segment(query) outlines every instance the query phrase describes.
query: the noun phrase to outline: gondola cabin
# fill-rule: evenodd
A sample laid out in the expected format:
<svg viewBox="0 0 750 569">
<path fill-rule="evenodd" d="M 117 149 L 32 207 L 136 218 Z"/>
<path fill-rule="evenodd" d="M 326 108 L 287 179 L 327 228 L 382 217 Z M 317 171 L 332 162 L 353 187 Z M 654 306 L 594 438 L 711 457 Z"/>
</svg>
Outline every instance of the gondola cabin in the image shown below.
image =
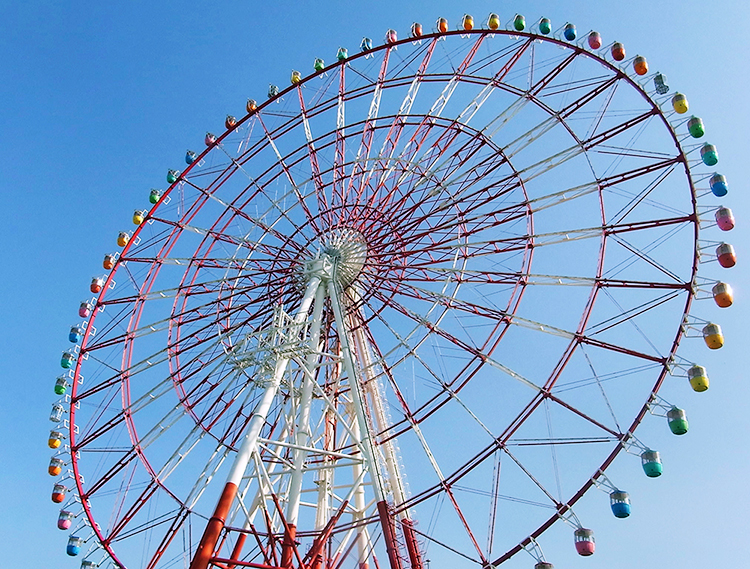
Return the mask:
<svg viewBox="0 0 750 569">
<path fill-rule="evenodd" d="M 61 357 L 61 367 L 65 369 L 70 369 L 75 361 L 75 356 L 70 352 L 64 352 Z"/>
<path fill-rule="evenodd" d="M 229 130 L 234 129 L 237 125 L 237 120 L 235 117 L 231 115 L 227 115 L 225 119 L 225 128 Z M 299 75 L 299 72 L 296 73 Z"/>
<path fill-rule="evenodd" d="M 57 525 L 58 529 L 63 530 L 67 530 L 71 527 L 74 516 L 72 512 L 65 510 L 60 510 L 57 521 Z"/>
<path fill-rule="evenodd" d="M 398 40 L 397 32 L 393 29 L 389 29 L 386 33 L 385 38 L 385 43 L 388 44 L 393 44 L 397 42 Z"/>
<path fill-rule="evenodd" d="M 588 35 L 587 41 L 590 48 L 594 50 L 599 50 L 602 46 L 602 38 L 599 32 L 593 31 Z"/>
<path fill-rule="evenodd" d="M 737 260 L 735 251 L 732 245 L 725 243 L 721 243 L 716 250 L 716 256 L 719 263 L 723 268 L 731 268 L 735 266 Z"/>
<path fill-rule="evenodd" d="M 551 563 L 544 561 L 540 561 L 535 564 L 534 569 L 554 569 L 554 565 Z"/>
<path fill-rule="evenodd" d="M 500 19 L 498 15 L 499 14 L 491 13 L 489 16 L 487 25 L 490 30 L 497 30 L 500 26 Z"/>
<path fill-rule="evenodd" d="M 647 61 L 645 57 L 637 55 L 633 62 L 633 67 L 636 74 L 640 76 L 643 76 L 647 74 L 649 69 Z"/>
<path fill-rule="evenodd" d="M 315 72 L 320 72 L 324 70 L 325 66 L 324 60 L 320 58 L 316 58 L 314 61 L 314 68 Z"/>
<path fill-rule="evenodd" d="M 727 195 L 728 191 L 728 186 L 726 178 L 723 174 L 715 173 L 710 179 L 709 184 L 712 192 L 715 196 L 720 197 Z"/>
<path fill-rule="evenodd" d="M 680 114 L 684 114 L 688 112 L 689 108 L 689 104 L 686 96 L 680 93 L 676 93 L 672 99 L 672 106 L 676 113 Z"/>
<path fill-rule="evenodd" d="M 109 254 L 105 255 L 103 260 L 102 265 L 105 270 L 110 270 L 114 267 L 116 260 L 116 256 L 113 254 Z"/>
<path fill-rule="evenodd" d="M 61 503 L 65 500 L 65 496 L 68 489 L 62 484 L 55 484 L 52 493 L 51 498 L 54 503 Z"/>
<path fill-rule="evenodd" d="M 101 277 L 93 277 L 90 286 L 90 291 L 95 294 L 100 293 L 104 285 L 105 280 Z"/>
<path fill-rule="evenodd" d="M 714 323 L 708 323 L 702 330 L 703 339 L 708 348 L 714 350 L 722 348 L 724 344 L 724 338 L 720 326 Z"/>
<path fill-rule="evenodd" d="M 64 395 L 66 392 L 69 385 L 67 381 L 65 376 L 59 376 L 56 380 L 54 388 L 54 393 L 57 395 Z"/>
<path fill-rule="evenodd" d="M 275 97 L 279 94 L 279 90 L 278 86 L 271 84 L 269 86 L 268 93 L 268 97 L 271 98 Z"/>
<path fill-rule="evenodd" d="M 48 439 L 48 447 L 52 449 L 57 449 L 61 447 L 64 437 L 63 433 L 56 430 L 51 430 Z"/>
<path fill-rule="evenodd" d="M 64 407 L 59 403 L 55 403 L 52 407 L 49 418 L 51 422 L 58 423 L 62 420 L 62 417 L 64 413 Z"/>
<path fill-rule="evenodd" d="M 678 435 L 683 435 L 687 433 L 689 427 L 685 410 L 676 407 L 672 407 L 667 413 L 668 426 L 673 434 Z"/>
<path fill-rule="evenodd" d="M 161 191 L 157 189 L 152 189 L 150 190 L 149 199 L 149 203 L 154 204 L 158 202 L 161 197 Z"/>
<path fill-rule="evenodd" d="M 718 162 L 718 154 L 717 150 L 715 146 L 711 144 L 705 144 L 700 151 L 701 158 L 703 162 L 706 166 L 715 166 Z"/>
<path fill-rule="evenodd" d="M 133 214 L 132 220 L 133 224 L 138 226 L 142 224 L 147 214 L 147 211 L 141 210 L 135 210 Z"/>
<path fill-rule="evenodd" d="M 579 528 L 574 531 L 574 542 L 577 553 L 582 556 L 591 556 L 595 551 L 595 542 L 593 529 Z"/>
<path fill-rule="evenodd" d="M 117 241 L 117 245 L 121 247 L 125 247 L 128 243 L 130 239 L 130 235 L 126 232 L 120 232 L 118 235 Z"/>
<path fill-rule="evenodd" d="M 571 23 L 567 23 L 564 28 L 563 34 L 566 40 L 571 41 L 575 41 L 577 33 L 575 25 Z"/>
<path fill-rule="evenodd" d="M 84 330 L 81 326 L 72 326 L 69 332 L 69 342 L 76 344 L 80 342 L 83 336 Z"/>
<path fill-rule="evenodd" d="M 294 85 L 298 84 L 301 80 L 302 79 L 301 74 L 299 71 L 293 70 L 291 73 L 290 81 L 292 85 Z"/>
<path fill-rule="evenodd" d="M 516 14 L 514 18 L 513 23 L 514 30 L 519 31 L 524 31 L 526 24 L 525 17 L 520 14 Z"/>
<path fill-rule="evenodd" d="M 337 53 L 337 60 L 339 61 L 343 61 L 347 59 L 348 57 L 348 50 L 343 47 L 339 47 Z"/>
<path fill-rule="evenodd" d="M 78 313 L 80 317 L 84 318 L 88 318 L 91 314 L 93 308 L 93 304 L 88 301 L 82 301 L 79 306 Z"/>
<path fill-rule="evenodd" d="M 642 467 L 646 475 L 651 478 L 659 477 L 663 473 L 663 468 L 658 451 L 648 450 L 641 454 Z"/>
<path fill-rule="evenodd" d="M 468 14 L 465 14 L 462 19 L 461 26 L 461 28 L 465 31 L 470 31 L 473 29 L 474 25 L 474 21 L 472 16 Z"/>
<path fill-rule="evenodd" d="M 668 93 L 670 89 L 667 83 L 666 77 L 661 73 L 657 73 L 654 77 L 654 85 L 656 92 L 660 95 L 664 95 Z"/>
<path fill-rule="evenodd" d="M 71 535 L 68 540 L 66 549 L 66 553 L 70 556 L 76 556 L 80 554 L 81 548 L 83 544 L 83 539 L 73 535 Z"/>
<path fill-rule="evenodd" d="M 96 569 L 100 566 L 94 562 L 87 560 L 83 560 L 81 563 L 80 569 Z"/>
<path fill-rule="evenodd" d="M 704 124 L 701 118 L 692 115 L 687 124 L 689 134 L 693 137 L 697 139 L 703 137 L 705 133 L 705 129 Z"/>
<path fill-rule="evenodd" d="M 724 231 L 728 231 L 732 230 L 735 226 L 735 219 L 732 210 L 729 208 L 723 207 L 719 207 L 715 213 L 715 219 L 718 226 L 720 230 Z"/>
<path fill-rule="evenodd" d="M 538 26 L 541 34 L 545 35 L 549 35 L 552 31 L 551 22 L 549 18 L 541 18 Z"/>
<path fill-rule="evenodd" d="M 623 61 L 626 57 L 626 51 L 623 44 L 619 42 L 614 42 L 611 48 L 611 54 L 612 58 L 616 61 Z"/>
<path fill-rule="evenodd" d="M 63 460 L 56 457 L 52 457 L 48 466 L 48 471 L 49 475 L 56 477 L 60 475 L 65 464 Z"/>
<path fill-rule="evenodd" d="M 439 33 L 446 33 L 448 30 L 448 23 L 447 19 L 443 18 L 439 18 L 436 23 L 436 27 Z"/>
<path fill-rule="evenodd" d="M 723 282 L 719 282 L 712 287 L 712 296 L 717 306 L 721 308 L 727 308 L 732 306 L 733 302 L 733 290 L 729 284 Z"/>
<path fill-rule="evenodd" d="M 166 178 L 168 183 L 172 184 L 176 182 L 179 178 L 180 174 L 180 171 L 169 169 Z"/>
<path fill-rule="evenodd" d="M 206 146 L 211 146 L 216 143 L 217 138 L 214 134 L 207 132 L 204 139 L 204 142 Z"/>
<path fill-rule="evenodd" d="M 360 45 L 360 49 L 362 52 L 366 52 L 371 50 L 372 48 L 372 41 L 369 37 L 364 37 L 361 42 Z"/>
<path fill-rule="evenodd" d="M 629 494 L 620 490 L 616 490 L 610 493 L 610 503 L 611 509 L 615 517 L 620 518 L 626 518 L 630 516 L 631 508 Z"/>
<path fill-rule="evenodd" d="M 418 38 L 422 36 L 423 32 L 422 26 L 419 22 L 414 22 L 411 27 L 410 32 L 410 34 L 412 38 Z"/>
<path fill-rule="evenodd" d="M 253 99 L 248 99 L 246 105 L 246 110 L 249 114 L 250 113 L 254 112 L 257 108 L 257 104 L 255 100 Z"/>
<path fill-rule="evenodd" d="M 186 164 L 190 165 L 191 164 L 195 162 L 197 158 L 197 154 L 193 151 L 189 150 L 186 151 L 185 160 Z"/>
<path fill-rule="evenodd" d="M 705 367 L 697 365 L 694 365 L 688 369 L 688 376 L 689 382 L 693 390 L 697 392 L 703 392 L 709 389 L 709 379 Z"/>
</svg>

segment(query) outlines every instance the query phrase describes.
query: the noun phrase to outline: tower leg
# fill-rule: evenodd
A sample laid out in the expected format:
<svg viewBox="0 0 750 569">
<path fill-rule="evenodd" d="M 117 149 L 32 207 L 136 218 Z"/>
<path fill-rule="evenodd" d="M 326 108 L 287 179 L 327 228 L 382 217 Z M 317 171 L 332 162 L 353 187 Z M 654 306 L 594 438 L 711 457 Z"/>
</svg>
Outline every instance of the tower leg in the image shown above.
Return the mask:
<svg viewBox="0 0 750 569">
<path fill-rule="evenodd" d="M 257 445 L 257 441 L 281 382 L 289 362 L 290 357 L 284 357 L 277 360 L 274 369 L 273 377 L 266 388 L 261 400 L 257 406 L 249 423 L 247 432 L 243 440 L 227 478 L 226 484 L 215 510 L 214 514 L 209 521 L 190 565 L 190 569 L 207 569 L 210 560 L 213 555 L 221 533 L 225 525 L 229 511 L 237 495 L 238 488 Z M 294 319 L 294 324 L 299 325 L 306 319 L 313 301 L 321 284 L 321 280 L 318 276 L 312 275 L 299 309 Z"/>
<path fill-rule="evenodd" d="M 394 520 L 389 511 L 387 503 L 384 500 L 377 503 L 377 507 L 383 530 L 387 554 L 389 559 L 390 569 L 402 569 L 401 559 L 399 555 Z"/>
</svg>

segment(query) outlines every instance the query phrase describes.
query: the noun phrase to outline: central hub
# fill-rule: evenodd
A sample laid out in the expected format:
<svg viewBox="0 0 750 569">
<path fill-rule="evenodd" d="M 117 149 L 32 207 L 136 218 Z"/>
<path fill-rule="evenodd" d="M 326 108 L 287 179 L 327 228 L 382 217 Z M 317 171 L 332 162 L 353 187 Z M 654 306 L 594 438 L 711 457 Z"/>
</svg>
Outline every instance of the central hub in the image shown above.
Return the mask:
<svg viewBox="0 0 750 569">
<path fill-rule="evenodd" d="M 325 273 L 324 278 L 336 280 L 343 289 L 347 288 L 356 278 L 364 266 L 367 259 L 367 245 L 361 233 L 349 228 L 335 229 L 321 236 L 319 258 L 322 258 Z"/>
</svg>

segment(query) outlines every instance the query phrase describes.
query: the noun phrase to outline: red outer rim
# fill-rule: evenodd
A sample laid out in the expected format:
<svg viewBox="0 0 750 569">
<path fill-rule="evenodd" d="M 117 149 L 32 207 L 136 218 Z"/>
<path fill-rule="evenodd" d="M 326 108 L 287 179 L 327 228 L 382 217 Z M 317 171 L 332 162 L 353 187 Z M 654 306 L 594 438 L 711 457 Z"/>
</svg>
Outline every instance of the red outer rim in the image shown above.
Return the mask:
<svg viewBox="0 0 750 569">
<path fill-rule="evenodd" d="M 694 239 L 697 244 L 698 232 L 696 194 L 686 155 L 666 117 L 659 107 L 648 95 L 641 85 L 619 68 L 602 57 L 574 44 L 547 36 L 515 31 L 475 29 L 426 34 L 420 37 L 422 41 L 446 36 L 499 35 L 521 37 L 553 43 L 570 50 L 577 55 L 590 57 L 611 70 L 620 79 L 625 81 L 645 99 L 659 117 L 671 135 L 685 171 L 691 193 L 693 212 L 686 220 L 694 223 Z M 491 563 L 497 565 L 510 558 L 538 537 L 574 505 L 595 482 L 613 461 L 648 411 L 649 404 L 664 382 L 669 370 L 668 365 L 676 352 L 683 334 L 681 327 L 675 335 L 669 354 L 663 363 L 663 368 L 652 389 L 652 396 L 643 406 L 631 424 L 626 434 L 600 467 L 560 509 L 526 539 Z M 75 417 L 76 411 L 75 404 L 82 360 L 79 356 L 74 369 L 71 393 L 72 404 L 70 410 L 70 441 L 73 473 L 77 492 L 81 498 L 82 506 L 97 538 L 117 564 L 121 563 L 100 529 L 94 522 L 93 514 L 82 483 L 76 450 Z M 349 62 L 414 41 L 414 38 L 406 38 L 390 44 L 377 46 L 366 52 L 360 53 L 326 67 L 323 71 L 309 75 L 296 84 L 281 90 L 278 95 L 259 104 L 256 111 L 247 114 L 237 122 L 236 128 L 245 123 L 252 114 L 260 113 L 278 98 L 285 96 L 320 74 L 328 72 Z M 182 181 L 182 174 L 162 195 L 159 201 L 149 212 L 144 223 L 135 230 L 130 241 L 121 252 L 124 256 L 137 239 L 145 222 L 156 214 L 159 208 Z M 191 171 L 215 146 L 220 144 L 234 129 L 224 132 L 213 145 L 208 147 L 184 170 L 183 175 Z M 588 304 L 579 326 L 579 334 L 584 329 L 600 286 L 595 286 L 592 290 Z M 104 299 L 119 265 L 108 274 L 103 290 L 97 297 L 97 308 Z M 181 232 L 180 228 L 174 227 L 162 250 L 168 253 Z M 597 270 L 600 274 L 604 256 L 604 247 L 607 235 L 604 229 Z M 691 283 L 695 278 L 698 266 L 698 253 L 696 247 L 693 258 Z M 88 329 L 80 345 L 80 356 L 84 355 L 90 335 Z M 145 282 L 149 283 L 146 292 L 150 289 L 159 270 L 158 266 Z M 685 303 L 683 315 L 689 314 L 693 296 L 689 294 Z M 95 322 L 97 311 L 95 307 L 89 320 L 89 329 Z M 553 378 L 545 387 L 550 388 L 554 383 Z M 577 345 L 579 339 L 575 339 L 570 346 Z M 149 464 L 142 455 L 143 464 Z M 541 396 L 536 405 L 542 401 Z"/>
</svg>

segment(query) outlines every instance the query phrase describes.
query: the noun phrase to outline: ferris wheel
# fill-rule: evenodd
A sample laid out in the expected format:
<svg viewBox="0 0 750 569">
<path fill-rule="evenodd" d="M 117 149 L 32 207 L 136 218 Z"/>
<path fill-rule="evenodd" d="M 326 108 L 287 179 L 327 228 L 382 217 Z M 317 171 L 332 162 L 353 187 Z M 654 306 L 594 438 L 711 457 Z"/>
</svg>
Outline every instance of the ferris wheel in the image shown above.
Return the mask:
<svg viewBox="0 0 750 569">
<path fill-rule="evenodd" d="M 626 55 L 624 45 L 542 19 L 531 27 L 518 15 L 505 24 L 493 13 L 481 26 L 466 15 L 454 31 L 442 17 L 431 34 L 415 23 L 405 40 L 389 29 L 381 46 L 365 38 L 357 55 L 340 48 L 332 65 L 316 58 L 311 76 L 294 71 L 288 88 L 271 85 L 265 102 L 248 101 L 242 118 L 227 117 L 223 135 L 206 134 L 203 152 L 187 151 L 185 171 L 169 170 L 167 190 L 151 189 L 149 209 L 134 211 L 134 230 L 121 232 L 90 287 L 94 297 L 82 303 L 55 388 L 50 473 L 58 478 L 51 499 L 62 506 L 57 527 L 70 531 L 67 554 L 83 556 L 82 567 L 366 569 L 422 569 L 429 557 L 458 566 L 496 566 L 525 550 L 540 569 L 552 567 L 541 552 L 542 534 L 556 522 L 570 524 L 578 554 L 594 553 L 594 534 L 574 509 L 587 490 L 605 490 L 615 517 L 630 515 L 627 480 L 611 480 L 604 472 L 622 450 L 651 478 L 662 473 L 659 453 L 634 433 L 647 414 L 664 415 L 675 435 L 688 431 L 685 412 L 657 395 L 664 382 L 680 381 L 697 392 L 709 388 L 706 369 L 676 354 L 681 338 L 699 335 L 713 350 L 724 345 L 720 327 L 690 313 L 693 298 L 713 298 L 722 309 L 733 303 L 729 284 L 697 275 L 699 263 L 714 261 L 728 269 L 737 261 L 731 245 L 699 239 L 733 228 L 732 211 L 709 202 L 728 193 L 715 146 L 703 143 L 704 125 L 643 57 Z"/>
</svg>

